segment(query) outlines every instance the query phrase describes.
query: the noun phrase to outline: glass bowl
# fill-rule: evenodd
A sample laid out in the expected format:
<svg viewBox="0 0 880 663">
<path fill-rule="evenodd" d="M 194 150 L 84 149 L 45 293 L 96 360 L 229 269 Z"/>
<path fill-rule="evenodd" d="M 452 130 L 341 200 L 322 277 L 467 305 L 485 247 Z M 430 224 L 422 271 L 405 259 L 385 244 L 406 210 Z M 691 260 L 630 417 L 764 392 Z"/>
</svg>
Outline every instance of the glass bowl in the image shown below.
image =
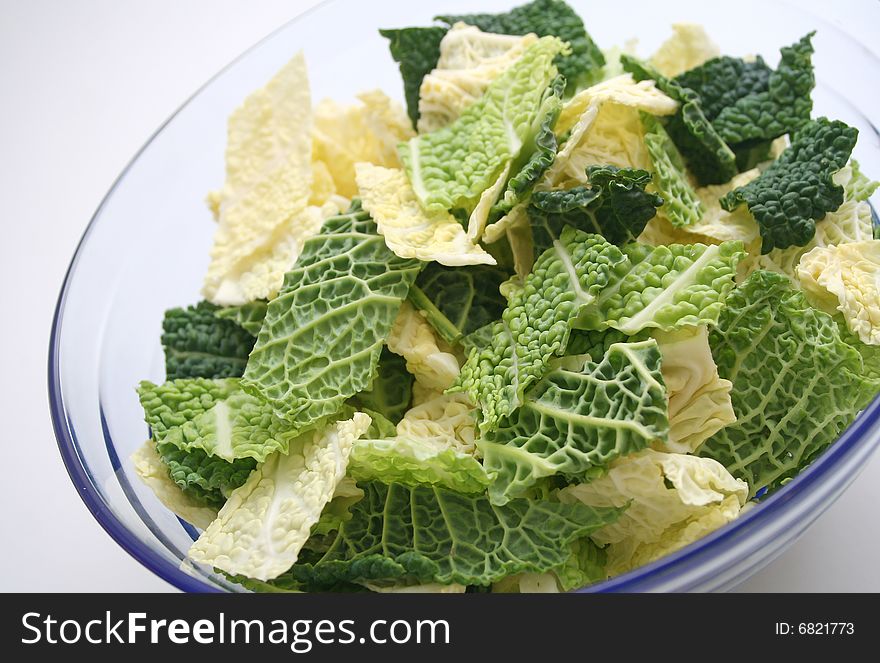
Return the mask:
<svg viewBox="0 0 880 663">
<path fill-rule="evenodd" d="M 474 12 L 473 0 L 365 3 L 354 0 L 331 0 L 282 27 L 223 70 L 188 101 L 154 135 L 121 174 L 91 220 L 73 258 L 58 300 L 50 341 L 49 384 L 51 411 L 59 447 L 71 478 L 89 509 L 109 534 L 136 559 L 165 580 L 186 591 L 235 591 L 241 589 L 206 569 L 181 566 L 196 531 L 169 512 L 136 477 L 128 457 L 148 436 L 134 388 L 141 379 L 164 381 L 163 357 L 159 339 L 164 310 L 197 301 L 215 227 L 203 197 L 223 181 L 226 122 L 231 111 L 301 48 L 306 53 L 314 101 L 327 96 L 346 101 L 359 91 L 378 87 L 401 99 L 403 87 L 378 28 L 427 24 L 433 14 Z M 880 66 L 872 52 L 838 27 L 784 3 L 740 0 L 736 13 L 714 11 L 714 2 L 665 2 L 662 30 L 654 12 L 627 11 L 626 20 L 609 4 L 569 0 L 584 18 L 591 35 L 606 48 L 638 36 L 641 54 L 650 54 L 669 33 L 666 24 L 683 20 L 703 23 L 726 54 L 763 54 L 771 64 L 778 60 L 778 48 L 817 28 L 815 61 L 818 84 L 814 94 L 816 111 L 858 127 L 862 134 L 855 154 L 868 174 L 880 177 L 880 151 L 876 126 L 880 126 L 880 111 L 871 96 Z M 664 559 L 592 587 L 585 591 L 697 591 L 730 589 L 781 553 L 847 488 L 880 441 L 880 401 L 875 401 L 828 451 L 792 482 L 727 526 Z M 479 0 L 480 10 L 503 11 L 520 0 Z"/>
</svg>

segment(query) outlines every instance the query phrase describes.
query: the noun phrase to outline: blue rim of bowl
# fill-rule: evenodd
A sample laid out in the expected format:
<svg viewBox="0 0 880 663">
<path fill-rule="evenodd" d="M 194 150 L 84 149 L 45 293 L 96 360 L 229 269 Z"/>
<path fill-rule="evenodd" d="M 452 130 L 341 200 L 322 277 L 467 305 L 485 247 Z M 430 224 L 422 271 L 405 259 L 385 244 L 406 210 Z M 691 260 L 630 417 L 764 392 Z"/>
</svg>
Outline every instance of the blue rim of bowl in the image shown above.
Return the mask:
<svg viewBox="0 0 880 663">
<path fill-rule="evenodd" d="M 89 235 L 96 225 L 107 202 L 133 165 L 171 121 L 205 88 L 232 66 L 292 23 L 320 10 L 335 0 L 324 0 L 312 8 L 288 21 L 242 53 L 205 82 L 171 115 L 157 128 L 117 177 L 92 216 L 75 250 L 60 290 L 51 327 L 48 358 L 48 392 L 51 418 L 59 450 L 69 476 L 83 502 L 107 534 L 135 559 L 152 572 L 175 587 L 186 592 L 221 593 L 221 589 L 188 574 L 151 549 L 129 530 L 102 498 L 83 461 L 75 433 L 68 423 L 60 379 L 59 335 L 71 279 Z M 656 561 L 616 577 L 575 591 L 580 592 L 618 592 L 651 591 L 652 576 L 656 584 L 686 573 L 688 561 L 716 551 L 723 551 L 727 544 L 770 525 L 775 515 L 787 509 L 860 446 L 862 435 L 880 420 L 880 396 L 877 397 L 825 452 L 790 482 L 759 503 L 756 508 L 695 542 Z M 880 443 L 879 435 L 867 451 L 870 455 Z M 871 206 L 875 224 L 878 220 L 877 211 Z"/>
</svg>

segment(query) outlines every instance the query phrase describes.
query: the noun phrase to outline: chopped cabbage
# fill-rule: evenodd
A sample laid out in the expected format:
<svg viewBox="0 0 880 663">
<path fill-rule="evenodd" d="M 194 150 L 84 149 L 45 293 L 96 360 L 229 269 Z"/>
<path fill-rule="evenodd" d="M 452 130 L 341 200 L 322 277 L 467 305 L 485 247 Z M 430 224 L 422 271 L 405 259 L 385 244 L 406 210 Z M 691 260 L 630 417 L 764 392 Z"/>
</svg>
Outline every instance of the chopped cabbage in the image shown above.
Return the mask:
<svg viewBox="0 0 880 663">
<path fill-rule="evenodd" d="M 648 563 L 695 541 L 737 517 L 748 496 L 748 486 L 744 481 L 735 478 L 719 463 L 708 458 L 647 450 L 616 461 L 605 475 L 589 482 L 570 486 L 559 491 L 558 497 L 564 504 L 581 503 L 592 507 L 629 506 L 617 521 L 598 530 L 592 536 L 593 540 L 606 547 L 608 558 L 607 572 L 613 576 Z"/>
<path fill-rule="evenodd" d="M 443 211 L 427 214 L 420 205 L 403 170 L 362 163 L 356 166 L 358 187 L 363 206 L 371 215 L 389 248 L 401 258 L 416 258 L 423 261 L 434 261 L 450 266 L 481 264 L 495 264 L 495 259 L 481 247 L 473 243 L 457 220 L 450 213 Z"/>
<path fill-rule="evenodd" d="M 861 341 L 869 345 L 880 345 L 880 240 L 869 240 L 826 247 L 816 247 L 802 257 L 797 269 L 800 282 L 808 297 L 820 307 L 830 313 L 841 311 L 850 331 L 858 335 Z"/>
</svg>

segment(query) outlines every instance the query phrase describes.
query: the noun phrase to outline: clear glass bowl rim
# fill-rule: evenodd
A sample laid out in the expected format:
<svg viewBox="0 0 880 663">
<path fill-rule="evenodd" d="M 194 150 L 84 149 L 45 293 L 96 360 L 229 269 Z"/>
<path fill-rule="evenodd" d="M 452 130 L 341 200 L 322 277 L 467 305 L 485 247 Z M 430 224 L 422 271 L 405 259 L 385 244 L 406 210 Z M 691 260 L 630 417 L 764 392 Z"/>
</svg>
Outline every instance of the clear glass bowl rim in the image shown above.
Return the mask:
<svg viewBox="0 0 880 663">
<path fill-rule="evenodd" d="M 170 563 L 138 538 L 124 525 L 102 498 L 82 458 L 75 432 L 68 425 L 60 378 L 59 336 L 65 312 L 66 296 L 79 259 L 91 232 L 100 219 L 104 207 L 133 165 L 161 132 L 205 88 L 241 59 L 293 22 L 299 21 L 333 1 L 325 0 L 281 26 L 243 52 L 204 83 L 159 126 L 135 154 L 113 183 L 92 216 L 77 246 L 65 275 L 56 304 L 50 334 L 48 360 L 48 391 L 50 412 L 58 447 L 69 476 L 83 502 L 104 530 L 130 555 L 153 573 L 182 591 L 202 593 L 221 593 L 222 589 L 202 581 Z M 880 420 L 880 396 L 878 396 L 825 452 L 791 481 L 735 520 L 693 543 L 654 562 L 600 583 L 577 590 L 577 592 L 650 592 L 653 584 L 667 583 L 689 571 L 689 563 L 725 549 L 741 538 L 757 540 L 765 529 L 772 535 L 775 519 L 833 474 L 834 470 L 865 443 L 875 448 L 880 444 L 880 438 L 866 440 L 866 436 Z M 843 481 L 847 484 L 855 478 L 855 473 Z M 872 209 L 875 225 L 878 221 L 876 210 Z"/>
</svg>

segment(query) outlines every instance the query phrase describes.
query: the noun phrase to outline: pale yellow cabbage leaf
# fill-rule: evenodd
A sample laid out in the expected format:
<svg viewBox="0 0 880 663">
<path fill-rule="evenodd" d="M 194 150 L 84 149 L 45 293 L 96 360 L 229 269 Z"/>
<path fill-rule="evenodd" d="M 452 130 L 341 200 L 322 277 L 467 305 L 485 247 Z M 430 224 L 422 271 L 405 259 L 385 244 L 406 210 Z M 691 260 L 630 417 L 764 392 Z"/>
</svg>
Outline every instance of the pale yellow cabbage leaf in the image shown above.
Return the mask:
<svg viewBox="0 0 880 663">
<path fill-rule="evenodd" d="M 570 135 L 560 150 L 554 163 L 537 187 L 545 189 L 587 183 L 586 168 L 591 165 L 606 165 L 650 169 L 652 164 L 644 142 L 644 130 L 639 114 L 640 110 L 656 116 L 672 115 L 678 108 L 678 103 L 658 90 L 652 81 L 635 82 L 629 74 L 623 74 L 581 91 L 566 104 L 557 123 L 556 132 L 561 135 L 570 130 Z"/>
<path fill-rule="evenodd" d="M 266 86 L 252 93 L 229 119 L 226 158 L 226 181 L 221 191 L 209 196 L 210 205 L 217 211 L 218 223 L 203 291 L 205 298 L 219 305 L 238 305 L 274 294 L 281 285 L 281 277 L 293 264 L 305 239 L 314 234 L 321 225 L 317 208 L 308 208 L 311 189 L 311 145 L 312 111 L 304 56 L 299 53 L 273 77 Z"/>
<path fill-rule="evenodd" d="M 443 128 L 457 119 L 464 109 L 482 96 L 489 84 L 521 57 L 528 46 L 538 40 L 534 34 L 519 36 L 486 33 L 473 26 L 457 22 L 445 35 L 440 44 L 440 56 L 435 69 L 423 78 L 420 89 L 418 129 L 420 133 L 428 133 Z"/>
<path fill-rule="evenodd" d="M 397 426 L 397 436 L 429 440 L 443 448 L 449 448 L 472 455 L 476 454 L 474 408 L 465 394 L 455 393 L 451 394 L 440 394 L 408 410 Z"/>
<path fill-rule="evenodd" d="M 691 455 L 668 453 L 648 449 L 614 462 L 605 475 L 588 483 L 569 486 L 559 491 L 559 500 L 565 503 L 581 502 L 591 506 L 629 506 L 617 521 L 598 530 L 592 537 L 597 544 L 607 545 L 608 561 L 607 570 L 610 575 L 617 575 L 660 558 L 695 541 L 737 517 L 749 491 L 747 483 L 733 477 L 718 461 Z"/>
<path fill-rule="evenodd" d="M 720 50 L 707 34 L 703 26 L 695 23 L 684 22 L 672 24 L 673 34 L 659 48 L 651 59 L 651 63 L 662 75 L 672 78 L 701 65 L 711 59 L 720 55 Z"/>
<path fill-rule="evenodd" d="M 811 302 L 830 313 L 841 312 L 849 329 L 859 337 L 862 342 L 871 345 L 880 345 L 880 240 L 870 240 L 825 247 L 816 247 L 801 257 L 797 270 L 800 283 Z"/>
<path fill-rule="evenodd" d="M 474 408 L 463 394 L 438 394 L 428 401 L 410 409 L 396 426 L 396 435 L 388 438 L 359 440 L 353 447 L 349 469 L 350 475 L 359 480 L 378 480 L 388 483 L 402 483 L 407 485 L 426 484 L 440 485 L 455 491 L 480 494 L 492 482 L 493 475 L 488 474 L 476 457 Z"/>
<path fill-rule="evenodd" d="M 162 504 L 176 515 L 200 529 L 206 529 L 217 516 L 217 509 L 206 506 L 195 500 L 186 493 L 171 479 L 168 468 L 156 451 L 156 442 L 149 440 L 130 457 L 136 474 L 146 486 L 150 488 Z"/>
<path fill-rule="evenodd" d="M 390 250 L 400 257 L 438 262 L 448 266 L 457 266 L 479 264 L 495 264 L 495 259 L 480 246 L 472 243 L 462 226 L 451 214 L 444 212 L 428 215 L 421 207 L 404 171 L 396 168 L 386 168 L 367 163 L 358 163 L 356 167 L 356 179 L 363 206 L 371 215 Z"/>
<path fill-rule="evenodd" d="M 293 565 L 324 507 L 333 497 L 337 487 L 345 476 L 351 449 L 354 443 L 369 427 L 371 420 L 366 414 L 356 413 L 351 420 L 337 422 L 320 430 L 308 432 L 291 442 L 289 455 L 273 454 L 254 470 L 243 485 L 232 492 L 216 518 L 190 548 L 189 557 L 195 562 L 207 564 L 232 574 L 238 574 L 265 581 L 278 577 Z"/>
<path fill-rule="evenodd" d="M 431 390 L 442 391 L 449 388 L 458 377 L 461 369 L 458 360 L 447 345 L 435 335 L 433 329 L 417 309 L 405 300 L 385 342 L 389 350 L 403 357 L 406 361 L 407 370 L 413 375 L 418 383 Z"/>
<path fill-rule="evenodd" d="M 684 327 L 677 331 L 653 333 L 661 353 L 661 372 L 667 389 L 669 428 L 668 440 L 655 443 L 658 450 L 679 453 L 694 453 L 702 443 L 723 427 L 734 422 L 736 418 L 730 396 L 732 382 L 720 378 L 709 346 L 707 326 Z"/>
<path fill-rule="evenodd" d="M 315 109 L 314 126 L 312 133 L 314 170 L 325 191 L 330 190 L 324 173 L 328 174 L 333 185 L 332 192 L 350 199 L 357 194 L 355 163 L 363 162 L 388 167 L 400 167 L 397 144 L 415 136 L 410 122 L 402 106 L 379 90 L 357 94 L 358 104 L 344 105 L 328 99 L 322 100 Z M 323 203 L 325 199 L 316 196 L 315 202 Z"/>
</svg>

